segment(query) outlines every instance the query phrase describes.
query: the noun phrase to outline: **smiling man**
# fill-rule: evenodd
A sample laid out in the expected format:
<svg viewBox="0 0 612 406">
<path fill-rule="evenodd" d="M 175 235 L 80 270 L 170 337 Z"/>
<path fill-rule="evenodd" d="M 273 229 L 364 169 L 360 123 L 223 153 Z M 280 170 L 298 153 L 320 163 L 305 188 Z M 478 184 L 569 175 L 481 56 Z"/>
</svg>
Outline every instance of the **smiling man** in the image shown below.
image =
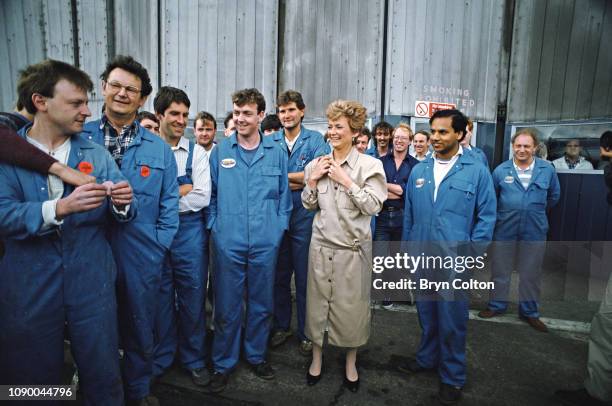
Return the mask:
<svg viewBox="0 0 612 406">
<path fill-rule="evenodd" d="M 149 75 L 142 65 L 129 56 L 116 56 L 101 75 L 105 109 L 101 120 L 87 123 L 82 135 L 107 148 L 134 189 L 140 208 L 137 218 L 132 222 L 114 227 L 109 235 L 118 269 L 117 288 L 121 342 L 126 355 L 123 376 L 128 403 L 147 405 L 157 405 L 157 399 L 150 395 L 154 346 L 154 316 L 156 312 L 159 293 L 163 260 L 178 228 L 178 201 L 177 168 L 171 149 L 161 138 L 141 127 L 136 119 L 137 110 L 142 107 L 152 91 Z"/>
<path fill-rule="evenodd" d="M 206 295 L 206 286 L 208 267 L 208 252 L 203 249 L 207 245 L 203 212 L 210 202 L 210 178 L 208 158 L 201 148 L 195 149 L 195 144 L 183 136 L 187 125 L 190 101 L 186 93 L 180 89 L 164 85 L 153 99 L 155 112 L 160 122 L 160 136 L 170 145 L 178 166 L 179 200 L 179 228 L 168 253 L 163 270 L 156 326 L 156 334 L 159 340 L 155 353 L 154 375 L 160 375 L 171 366 L 177 349 L 183 368 L 189 371 L 194 384 L 205 387 L 209 382 L 208 372 L 205 366 L 205 338 L 206 330 L 204 302 Z"/>
<path fill-rule="evenodd" d="M 381 121 L 376 124 L 372 130 L 373 144 L 366 152 L 366 154 L 379 158 L 387 154 L 391 150 L 390 145 L 391 136 L 393 131 L 393 126 L 385 121 Z"/>
<path fill-rule="evenodd" d="M 199 145 L 206 151 L 206 156 L 209 157 L 212 150 L 215 146 L 215 138 L 217 127 L 216 121 L 214 117 L 211 113 L 204 111 L 200 111 L 196 116 L 194 120 L 194 131 L 197 143 Z"/>
<path fill-rule="evenodd" d="M 491 318 L 505 313 L 508 305 L 511 275 L 513 270 L 517 270 L 519 277 L 519 317 L 539 332 L 548 332 L 547 327 L 539 318 L 538 300 L 539 302 L 541 267 L 545 252 L 545 245 L 548 223 L 546 211 L 556 205 L 560 197 L 560 184 L 553 166 L 547 161 L 535 157 L 535 149 L 539 143 L 536 130 L 527 128 L 518 131 L 512 138 L 513 157 L 496 168 L 493 173 L 494 185 L 498 200 L 498 212 L 494 235 L 494 239 L 497 243 L 491 257 L 492 281 L 496 282 L 488 307 L 477 315 L 482 318 Z"/>
<path fill-rule="evenodd" d="M 314 159 L 329 152 L 329 147 L 320 133 L 305 128 L 302 123 L 306 107 L 301 94 L 293 89 L 279 94 L 277 101 L 277 110 L 283 129 L 273 134 L 273 139 L 286 154 L 288 165 L 288 178 L 292 196 L 293 208 L 289 228 L 284 236 L 279 253 L 275 279 L 274 301 L 274 332 L 271 338 L 270 346 L 276 347 L 285 342 L 291 335 L 290 326 L 292 317 L 291 288 L 291 279 L 295 274 L 297 318 L 297 335 L 300 342 L 299 351 L 304 355 L 309 356 L 313 345 L 305 336 L 304 331 L 306 304 L 306 292 L 308 263 L 307 259 L 311 236 L 314 212 L 305 209 L 301 202 L 301 193 L 304 186 L 304 167 Z"/>
<path fill-rule="evenodd" d="M 19 83 L 19 93 L 26 96 L 25 107 L 34 117 L 33 124 L 22 128 L 19 133 L 22 138 L 64 164 L 90 174 L 100 182 L 86 184 L 75 188 L 62 182 L 59 178 L 0 163 L 0 236 L 6 244 L 6 254 L 0 261 L 0 381 L 4 384 L 33 385 L 61 385 L 64 354 L 64 330 L 68 331 L 72 354 L 79 370 L 81 391 L 84 405 L 121 405 L 123 401 L 118 355 L 117 314 L 115 291 L 115 264 L 105 234 L 109 219 L 124 222 L 132 219 L 135 214 L 131 188 L 119 171 L 114 161 L 103 148 L 78 136 L 90 114 L 87 92 L 94 87 L 88 74 L 61 61 L 47 60 L 29 67 L 29 76 Z"/>
<path fill-rule="evenodd" d="M 414 167 L 406 185 L 403 232 L 402 241 L 418 241 L 427 248 L 434 241 L 449 241 L 451 246 L 457 243 L 479 242 L 484 245 L 491 240 L 496 216 L 496 200 L 491 177 L 487 169 L 473 154 L 465 153 L 460 143 L 466 133 L 467 119 L 459 110 L 440 110 L 430 118 L 431 134 L 430 140 L 434 149 L 434 154 Z M 454 404 L 459 401 L 466 378 L 466 335 L 468 315 L 468 300 L 462 292 L 433 292 L 426 291 L 418 293 L 416 304 L 422 333 L 416 357 L 397 367 L 402 371 L 410 374 L 436 370 L 440 379 L 439 399 L 442 404 Z M 414 276 L 427 280 L 424 274 L 417 272 Z M 447 276 L 438 269 L 434 269 L 440 277 Z M 456 256 L 456 250 L 447 254 Z M 456 273 L 452 269 L 450 277 Z"/>
<path fill-rule="evenodd" d="M 216 271 L 213 280 L 215 303 L 215 333 L 212 356 L 214 371 L 209 389 L 213 392 L 220 392 L 225 388 L 230 373 L 238 362 L 242 340 L 244 344 L 244 356 L 251 365 L 256 376 L 265 379 L 274 379 L 274 371 L 266 360 L 267 345 L 274 307 L 274 275 L 278 251 L 283 234 L 288 227 L 292 208 L 286 155 L 276 144 L 271 137 L 264 137 L 258 130 L 265 111 L 265 99 L 257 89 L 245 89 L 235 92 L 232 96 L 235 132 L 213 149 L 210 159 L 212 191 L 208 224 L 215 249 Z M 246 316 L 244 338 L 241 340 L 242 316 L 242 305 L 246 297 Z"/>
</svg>

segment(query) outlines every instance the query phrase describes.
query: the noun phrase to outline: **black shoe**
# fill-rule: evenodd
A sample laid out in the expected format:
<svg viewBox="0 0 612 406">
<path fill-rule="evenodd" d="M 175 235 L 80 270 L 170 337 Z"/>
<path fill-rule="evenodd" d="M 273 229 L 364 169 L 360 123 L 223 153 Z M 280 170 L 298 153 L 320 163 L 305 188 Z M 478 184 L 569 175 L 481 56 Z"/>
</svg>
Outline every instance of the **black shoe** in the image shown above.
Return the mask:
<svg viewBox="0 0 612 406">
<path fill-rule="evenodd" d="M 454 405 L 458 403 L 461 399 L 462 395 L 462 388 L 442 383 L 441 383 L 438 395 L 438 399 L 441 405 Z"/>
<path fill-rule="evenodd" d="M 359 376 L 356 381 L 349 381 L 345 374 L 343 384 L 350 392 L 356 393 L 359 390 L 360 382 Z"/>
<path fill-rule="evenodd" d="M 219 393 L 223 391 L 226 387 L 229 379 L 229 375 L 225 374 L 215 371 L 212 375 L 210 379 L 209 391 L 212 393 Z"/>
<path fill-rule="evenodd" d="M 407 361 L 397 366 L 397 369 L 403 373 L 412 374 L 436 371 L 436 368 L 427 368 L 423 367 L 413 358 L 409 358 Z"/>
<path fill-rule="evenodd" d="M 556 391 L 554 395 L 555 399 L 559 401 L 562 405 L 567 406 L 606 406 L 606 403 L 598 399 L 593 397 L 589 394 L 585 388 L 583 388 L 576 390 L 560 390 Z"/>
<path fill-rule="evenodd" d="M 195 370 L 190 370 L 190 373 L 192 381 L 195 385 L 205 387 L 203 386 L 207 386 L 210 382 L 210 375 L 208 371 L 204 366 L 203 368 L 193 369 Z"/>
<path fill-rule="evenodd" d="M 283 344 L 292 336 L 292 332 L 289 330 L 278 330 L 274 332 L 273 332 L 271 337 L 270 340 L 270 348 L 274 348 L 278 347 Z"/>
<path fill-rule="evenodd" d="M 275 374 L 274 371 L 271 366 L 268 362 L 264 361 L 264 362 L 255 365 L 251 365 L 253 371 L 256 376 L 262 379 L 267 380 L 271 380 L 275 378 Z"/>
<path fill-rule="evenodd" d="M 320 380 L 322 376 L 322 369 L 318 376 L 315 376 L 310 374 L 309 370 L 308 369 L 306 376 L 306 381 L 308 386 L 313 386 L 317 384 Z"/>
</svg>

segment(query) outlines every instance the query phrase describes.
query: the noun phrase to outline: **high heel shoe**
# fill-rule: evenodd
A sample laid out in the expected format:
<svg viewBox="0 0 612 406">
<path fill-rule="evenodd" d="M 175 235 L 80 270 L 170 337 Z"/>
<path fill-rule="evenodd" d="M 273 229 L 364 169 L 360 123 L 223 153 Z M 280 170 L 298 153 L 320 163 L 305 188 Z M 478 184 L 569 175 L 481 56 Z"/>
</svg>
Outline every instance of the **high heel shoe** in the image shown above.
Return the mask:
<svg viewBox="0 0 612 406">
<path fill-rule="evenodd" d="M 308 386 L 313 386 L 317 384 L 320 380 L 322 376 L 322 370 L 321 368 L 321 372 L 316 376 L 310 374 L 309 369 L 307 372 L 306 377 L 306 381 Z"/>
<path fill-rule="evenodd" d="M 350 392 L 356 393 L 359 389 L 360 381 L 359 376 L 356 381 L 350 381 L 345 374 L 343 384 Z"/>
</svg>

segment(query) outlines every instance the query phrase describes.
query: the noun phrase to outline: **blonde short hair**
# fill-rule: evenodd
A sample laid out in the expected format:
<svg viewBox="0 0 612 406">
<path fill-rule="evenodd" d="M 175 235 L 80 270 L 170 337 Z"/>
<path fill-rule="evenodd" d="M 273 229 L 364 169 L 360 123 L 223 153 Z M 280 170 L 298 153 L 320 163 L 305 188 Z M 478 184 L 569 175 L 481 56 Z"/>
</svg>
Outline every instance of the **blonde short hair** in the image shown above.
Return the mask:
<svg viewBox="0 0 612 406">
<path fill-rule="evenodd" d="M 539 144 L 538 133 L 536 129 L 534 128 L 522 128 L 524 129 L 517 130 L 515 134 L 511 137 L 511 142 L 513 145 L 515 141 L 518 136 L 522 135 L 526 135 L 531 137 L 536 148 Z"/>
<path fill-rule="evenodd" d="M 393 132 L 393 136 L 395 136 L 395 132 L 400 129 L 405 130 L 408 134 L 410 140 L 412 141 L 414 137 L 414 134 L 412 129 L 408 124 L 404 122 L 400 122 L 396 127 Z"/>
<path fill-rule="evenodd" d="M 356 101 L 346 100 L 336 100 L 329 104 L 326 111 L 327 120 L 337 120 L 341 117 L 346 117 L 350 128 L 354 132 L 359 132 L 364 126 L 366 119 L 367 110 L 362 104 Z"/>
</svg>

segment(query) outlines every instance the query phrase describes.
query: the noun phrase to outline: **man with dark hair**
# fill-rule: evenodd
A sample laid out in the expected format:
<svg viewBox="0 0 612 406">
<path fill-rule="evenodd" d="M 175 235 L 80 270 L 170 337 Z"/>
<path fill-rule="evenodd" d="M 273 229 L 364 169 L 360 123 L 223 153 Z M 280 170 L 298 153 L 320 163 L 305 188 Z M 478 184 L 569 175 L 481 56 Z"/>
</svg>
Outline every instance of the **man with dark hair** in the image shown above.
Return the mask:
<svg viewBox="0 0 612 406">
<path fill-rule="evenodd" d="M 381 121 L 376 124 L 372 130 L 373 144 L 366 152 L 366 154 L 379 158 L 385 155 L 390 151 L 390 146 L 389 148 L 392 133 L 393 131 L 393 126 L 387 122 Z"/>
<path fill-rule="evenodd" d="M 295 276 L 297 319 L 297 335 L 300 342 L 299 350 L 302 355 L 309 356 L 312 350 L 312 344 L 304 332 L 306 305 L 306 292 L 308 265 L 308 254 L 315 212 L 305 209 L 300 198 L 304 185 L 304 168 L 310 161 L 329 152 L 329 147 L 320 133 L 305 128 L 302 123 L 306 107 L 299 91 L 289 90 L 280 94 L 277 101 L 277 110 L 283 129 L 273 134 L 272 138 L 285 153 L 285 157 L 288 161 L 288 179 L 292 197 L 293 208 L 288 230 L 284 235 L 278 257 L 274 291 L 274 330 L 270 342 L 271 347 L 277 347 L 286 341 L 291 335 L 290 327 L 292 316 L 291 289 L 291 278 Z"/>
<path fill-rule="evenodd" d="M 358 136 L 355 138 L 354 143 L 355 147 L 359 153 L 366 153 L 370 139 L 371 139 L 371 133 L 370 131 L 367 127 L 363 127 L 360 132 Z"/>
<path fill-rule="evenodd" d="M 212 358 L 214 370 L 210 388 L 211 392 L 220 392 L 226 387 L 229 374 L 238 362 L 240 354 L 243 298 L 246 298 L 246 316 L 244 336 L 244 354 L 257 376 L 263 379 L 274 379 L 274 371 L 266 360 L 266 352 L 274 304 L 273 294 L 276 260 L 283 233 L 288 227 L 291 210 L 291 198 L 287 173 L 287 157 L 271 137 L 264 137 L 259 132 L 259 125 L 264 116 L 265 99 L 257 89 L 243 89 L 232 94 L 233 116 L 237 131 L 213 149 L 210 159 L 212 191 L 208 224 L 214 244 L 217 270 L 213 280 L 215 303 L 215 333 Z"/>
<path fill-rule="evenodd" d="M 224 120 L 224 133 L 225 137 L 229 137 L 235 130 L 234 120 L 233 117 L 233 112 L 229 112 L 226 116 Z"/>
<path fill-rule="evenodd" d="M 118 356 L 117 315 L 115 292 L 115 266 L 110 248 L 105 236 L 107 221 L 111 218 L 119 222 L 130 221 L 135 215 L 131 188 L 122 176 L 113 160 L 104 149 L 78 136 L 86 119 L 90 115 L 87 92 L 92 90 L 92 82 L 85 72 L 60 61 L 47 60 L 29 67 L 29 77 L 22 82 L 22 96 L 28 100 L 26 107 L 34 116 L 33 124 L 20 129 L 19 136 L 71 167 L 92 175 L 102 183 L 90 183 L 74 188 L 52 175 L 46 176 L 10 165 L 0 163 L 0 236 L 6 242 L 7 252 L 0 264 L 0 381 L 4 384 L 33 385 L 61 385 L 64 354 L 64 332 L 67 327 L 72 353 L 79 370 L 83 400 L 85 404 L 118 405 L 124 403 Z"/>
<path fill-rule="evenodd" d="M 157 117 L 153 113 L 146 111 L 142 111 L 137 114 L 136 119 L 142 127 L 155 134 L 159 136 L 159 121 Z"/>
<path fill-rule="evenodd" d="M 491 240 L 496 217 L 496 199 L 490 172 L 471 154 L 465 154 L 460 144 L 465 135 L 467 120 L 461 112 L 455 109 L 438 111 L 430 118 L 431 138 L 434 154 L 413 168 L 406 186 L 403 233 L 402 240 L 418 242 L 413 244 L 429 251 L 434 241 L 436 254 L 457 256 L 456 246 L 474 242 L 484 246 Z M 466 377 L 466 335 L 469 301 L 466 293 L 456 289 L 435 291 L 425 289 L 417 293 L 417 307 L 419 320 L 422 330 L 421 341 L 415 358 L 397 367 L 402 371 L 410 374 L 436 370 L 440 378 L 439 401 L 443 404 L 454 404 L 459 401 Z M 425 276 L 451 280 L 460 276 L 453 268 L 447 271 L 438 268 L 429 273 L 424 268 L 414 273 L 417 279 L 429 281 Z"/>
<path fill-rule="evenodd" d="M 169 146 L 161 139 L 140 126 L 136 120 L 137 110 L 143 106 L 152 89 L 146 69 L 130 57 L 118 56 L 109 63 L 101 76 L 105 108 L 102 119 L 85 124 L 83 136 L 105 147 L 115 159 L 125 177 L 129 180 L 140 203 L 140 210 L 135 221 L 111 229 L 110 239 L 118 269 L 117 288 L 121 341 L 126 355 L 123 376 L 128 402 L 143 405 L 157 405 L 157 399 L 150 395 L 150 383 L 153 376 L 154 326 L 161 280 L 162 264 L 178 228 L 178 191 L 176 162 Z"/>
<path fill-rule="evenodd" d="M 277 131 L 278 131 L 282 128 L 282 124 L 277 114 L 269 114 L 261 121 L 261 131 L 266 135 L 270 135 Z"/>
<path fill-rule="evenodd" d="M 178 166 L 179 201 L 178 205 L 179 227 L 166 258 L 163 270 L 156 326 L 156 334 L 158 341 L 155 352 L 154 375 L 160 375 L 172 365 L 177 348 L 182 366 L 189 371 L 194 384 L 205 387 L 209 382 L 209 376 L 205 364 L 205 340 L 206 328 L 204 303 L 206 295 L 206 286 L 208 267 L 208 251 L 204 250 L 206 236 L 203 212 L 210 202 L 210 182 L 209 163 L 206 155 L 201 153 L 201 148 L 195 149 L 195 144 L 183 136 L 187 125 L 190 103 L 188 96 L 183 90 L 168 86 L 163 86 L 154 98 L 155 113 L 160 121 L 160 135 L 172 149 Z"/>
<path fill-rule="evenodd" d="M 194 120 L 194 131 L 197 143 L 205 150 L 205 154 L 209 157 L 212 150 L 216 144 L 215 139 L 217 124 L 213 115 L 205 111 L 201 111 L 196 116 Z"/>
</svg>

